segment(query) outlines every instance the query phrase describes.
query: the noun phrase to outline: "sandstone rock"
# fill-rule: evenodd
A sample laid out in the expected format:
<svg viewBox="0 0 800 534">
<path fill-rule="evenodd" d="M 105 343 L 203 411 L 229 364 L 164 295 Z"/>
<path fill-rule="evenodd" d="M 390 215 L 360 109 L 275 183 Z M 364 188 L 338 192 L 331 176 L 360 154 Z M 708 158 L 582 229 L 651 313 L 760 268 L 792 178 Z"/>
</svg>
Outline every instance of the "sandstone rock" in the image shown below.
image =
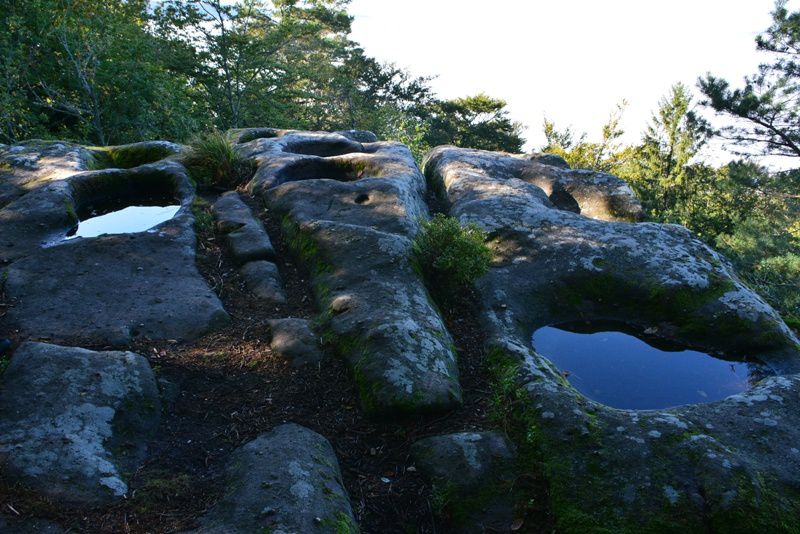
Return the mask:
<svg viewBox="0 0 800 534">
<path fill-rule="evenodd" d="M 284 424 L 242 446 L 232 454 L 226 476 L 225 494 L 201 521 L 200 533 L 248 534 L 258 532 L 297 534 L 317 532 L 343 534 L 358 532 L 351 510 L 349 499 L 343 485 L 335 453 L 326 439 L 313 431 L 295 424 Z"/>
<path fill-rule="evenodd" d="M 277 266 L 271 262 L 262 260 L 249 262 L 243 265 L 240 270 L 242 276 L 248 289 L 257 297 L 269 305 L 285 304 L 286 300 Z"/>
<path fill-rule="evenodd" d="M 370 131 L 360 130 L 343 130 L 341 131 L 333 132 L 355 141 L 363 143 L 371 143 L 378 142 L 379 140 L 376 134 Z"/>
<path fill-rule="evenodd" d="M 494 359 L 516 368 L 519 391 L 528 401 L 514 403 L 525 430 L 535 428 L 531 441 L 544 465 L 557 530 L 578 532 L 602 528 L 612 531 L 680 529 L 688 531 L 781 530 L 800 512 L 796 490 L 800 485 L 800 453 L 795 445 L 800 437 L 800 383 L 798 342 L 774 310 L 739 281 L 728 262 L 682 227 L 649 223 L 623 223 L 589 218 L 555 206 L 535 180 L 541 166 L 502 154 L 442 147 L 428 153 L 425 169 L 430 179 L 444 183 L 453 216 L 480 225 L 492 235 L 493 268 L 477 283 L 482 304 L 481 318 Z M 717 402 L 650 411 L 617 410 L 579 395 L 547 359 L 533 351 L 528 337 L 539 326 L 578 319 L 617 320 L 643 331 L 658 332 L 664 339 L 713 351 L 737 351 L 769 367 L 773 373 L 746 392 Z M 594 182 L 610 189 L 609 196 L 621 193 L 614 180 Z"/>
<path fill-rule="evenodd" d="M 354 370 L 363 404 L 369 412 L 413 413 L 446 410 L 461 404 L 461 393 L 457 377 L 457 367 L 449 336 L 422 283 L 409 264 L 411 240 L 418 229 L 418 219 L 428 215 L 424 200 L 425 182 L 407 148 L 393 143 L 375 143 L 363 145 L 336 134 L 291 133 L 268 139 L 259 139 L 240 146 L 241 153 L 259 162 L 259 167 L 248 188 L 267 202 L 273 211 L 284 218 L 283 228 L 288 241 L 311 272 L 316 295 L 329 320 L 324 328 Z"/>
<path fill-rule="evenodd" d="M 644 216 L 640 202 L 626 182 L 610 174 L 586 170 L 563 168 L 535 160 L 528 160 L 529 156 L 496 153 L 495 159 L 487 159 L 486 152 L 478 150 L 463 149 L 458 152 L 460 163 L 456 164 L 452 159 L 454 147 L 439 147 L 427 155 L 424 163 L 427 175 L 431 176 L 433 165 L 432 158 L 439 162 L 442 158 L 448 159 L 451 170 L 459 166 L 466 171 L 472 167 L 477 166 L 504 182 L 512 180 L 536 186 L 533 190 L 544 192 L 554 206 L 562 210 L 577 212 L 589 218 L 610 221 L 640 221 Z"/>
<path fill-rule="evenodd" d="M 278 356 L 291 362 L 293 366 L 299 366 L 318 363 L 322 360 L 323 354 L 319 346 L 319 339 L 306 319 L 288 318 L 269 321 L 271 332 L 271 348 Z"/>
<path fill-rule="evenodd" d="M 128 170 L 114 169 L 79 173 L 35 189 L 0 211 L 0 224 L 4 228 L 3 236 L 12 246 L 14 262 L 7 268 L 6 293 L 13 303 L 5 320 L 26 335 L 33 335 L 71 344 L 102 344 L 125 345 L 138 336 L 163 339 L 192 338 L 225 324 L 229 319 L 217 297 L 209 288 L 195 266 L 194 219 L 190 209 L 194 193 L 184 167 L 173 161 L 162 161 Z M 101 202 L 105 199 L 140 195 L 148 190 L 171 194 L 182 207 L 173 218 L 145 232 L 64 240 L 76 222 L 81 206 Z M 6 216 L 14 220 L 14 224 L 6 225 L 1 220 Z"/>
<path fill-rule="evenodd" d="M 564 158 L 555 154 L 534 152 L 528 155 L 528 159 L 541 164 L 548 165 L 565 169 L 570 169 L 571 167 Z"/>
<path fill-rule="evenodd" d="M 178 155 L 186 148 L 182 145 L 162 140 L 140 142 L 123 145 L 92 148 L 91 150 L 94 157 L 92 168 L 118 168 L 127 169 L 154 162 Z"/>
<path fill-rule="evenodd" d="M 411 448 L 411 455 L 417 467 L 432 483 L 435 491 L 445 497 L 450 514 L 458 524 L 459 532 L 508 532 L 514 520 L 512 491 L 515 478 L 515 468 L 516 452 L 514 447 L 503 433 L 495 431 L 481 432 L 467 432 L 431 437 L 417 441 Z"/>
<path fill-rule="evenodd" d="M 56 182 L 82 171 L 89 169 L 93 159 L 91 151 L 80 146 L 66 142 L 50 142 L 34 140 L 23 143 L 0 147 L 0 209 L 37 187 L 43 187 L 52 182 Z M 0 243 L 4 248 L 7 243 Z M 0 222 L 5 221 L 0 217 Z"/>
<path fill-rule="evenodd" d="M 39 343 L 25 342 L 18 348 L 3 376 L 0 392 L 0 457 L 4 458 L 3 475 L 20 481 L 48 497 L 74 505 L 94 505 L 111 502 L 124 496 L 129 491 L 121 473 L 137 468 L 146 450 L 145 440 L 158 423 L 160 411 L 158 389 L 148 363 L 142 356 L 128 352 L 95 352 L 83 349 Z"/>
<path fill-rule="evenodd" d="M 246 143 L 261 138 L 270 138 L 275 137 L 291 130 L 282 130 L 274 128 L 264 127 L 259 127 L 257 128 L 245 128 L 228 130 L 227 135 L 233 143 Z"/>
<path fill-rule="evenodd" d="M 253 215 L 250 209 L 241 199 L 235 191 L 224 193 L 213 205 L 213 212 L 217 222 L 217 227 L 224 236 L 233 259 L 239 263 L 244 263 L 259 260 L 274 260 L 275 252 L 268 235 L 260 222 Z"/>
</svg>

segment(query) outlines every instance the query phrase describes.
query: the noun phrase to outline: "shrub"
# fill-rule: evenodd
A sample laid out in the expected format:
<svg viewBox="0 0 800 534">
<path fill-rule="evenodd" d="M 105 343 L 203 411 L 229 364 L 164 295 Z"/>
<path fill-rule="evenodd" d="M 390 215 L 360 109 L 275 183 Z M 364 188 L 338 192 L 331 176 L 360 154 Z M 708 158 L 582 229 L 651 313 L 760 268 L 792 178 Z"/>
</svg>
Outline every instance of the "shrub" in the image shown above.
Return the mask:
<svg viewBox="0 0 800 534">
<path fill-rule="evenodd" d="M 235 149 L 229 138 L 223 132 L 213 131 L 197 137 L 192 141 L 182 158 L 183 162 L 196 182 L 202 185 L 213 185 L 225 187 L 235 187 L 246 180 L 252 175 L 253 167 L 251 163 L 240 155 Z"/>
<path fill-rule="evenodd" d="M 421 222 L 421 229 L 415 239 L 412 249 L 415 268 L 426 280 L 430 289 L 440 298 L 447 300 L 456 298 L 459 292 L 469 289 L 475 281 L 488 270 L 491 255 L 486 243 L 486 232 L 473 223 L 462 226 L 456 218 L 438 214 L 430 220 Z"/>
</svg>

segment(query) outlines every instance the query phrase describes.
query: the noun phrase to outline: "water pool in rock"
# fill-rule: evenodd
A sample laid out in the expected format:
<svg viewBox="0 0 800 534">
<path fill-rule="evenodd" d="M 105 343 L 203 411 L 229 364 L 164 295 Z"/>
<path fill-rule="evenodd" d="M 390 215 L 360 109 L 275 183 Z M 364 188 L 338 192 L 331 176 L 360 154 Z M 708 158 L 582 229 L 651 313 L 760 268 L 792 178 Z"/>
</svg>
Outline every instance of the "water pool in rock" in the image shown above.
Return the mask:
<svg viewBox="0 0 800 534">
<path fill-rule="evenodd" d="M 94 237 L 105 234 L 116 234 L 142 232 L 170 219 L 179 211 L 181 205 L 169 205 L 165 206 L 128 206 L 124 208 L 88 218 L 81 221 L 74 231 L 69 234 L 68 239 L 80 237 Z"/>
<path fill-rule="evenodd" d="M 647 341 L 633 335 L 631 330 L 616 324 L 583 322 L 545 326 L 533 332 L 532 342 L 536 351 L 551 361 L 583 395 L 611 407 L 627 409 L 658 409 L 714 401 L 746 390 L 752 382 L 766 375 L 763 365 L 751 362 L 727 360 L 713 355 L 672 345 L 646 337 Z"/>
</svg>

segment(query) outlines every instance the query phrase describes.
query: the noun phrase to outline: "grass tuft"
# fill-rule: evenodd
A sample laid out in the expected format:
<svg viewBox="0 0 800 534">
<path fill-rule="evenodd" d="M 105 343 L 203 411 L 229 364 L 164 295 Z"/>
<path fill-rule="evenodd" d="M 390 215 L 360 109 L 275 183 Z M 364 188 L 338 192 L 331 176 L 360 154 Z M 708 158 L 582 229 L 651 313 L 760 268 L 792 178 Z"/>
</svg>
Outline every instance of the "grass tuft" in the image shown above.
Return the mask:
<svg viewBox="0 0 800 534">
<path fill-rule="evenodd" d="M 216 130 L 196 137 L 190 144 L 182 159 L 183 164 L 187 167 L 193 179 L 200 185 L 211 185 L 229 188 L 237 186 L 251 177 L 254 169 L 252 163 L 241 156 L 236 150 L 227 135 Z"/>
</svg>

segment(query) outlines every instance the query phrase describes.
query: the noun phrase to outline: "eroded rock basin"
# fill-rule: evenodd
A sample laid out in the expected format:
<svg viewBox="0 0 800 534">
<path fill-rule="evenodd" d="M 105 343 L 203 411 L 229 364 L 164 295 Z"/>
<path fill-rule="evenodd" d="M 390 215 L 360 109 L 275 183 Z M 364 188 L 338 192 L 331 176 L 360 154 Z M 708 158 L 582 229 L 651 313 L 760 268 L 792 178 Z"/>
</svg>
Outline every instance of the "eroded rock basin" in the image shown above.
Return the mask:
<svg viewBox="0 0 800 534">
<path fill-rule="evenodd" d="M 742 355 L 736 356 L 702 352 L 636 332 L 622 323 L 596 321 L 563 323 L 541 327 L 532 334 L 532 342 L 535 349 L 557 366 L 571 384 L 586 397 L 611 407 L 623 409 L 650 410 L 715 401 L 747 390 L 753 383 L 769 374 L 765 366 Z"/>
</svg>

